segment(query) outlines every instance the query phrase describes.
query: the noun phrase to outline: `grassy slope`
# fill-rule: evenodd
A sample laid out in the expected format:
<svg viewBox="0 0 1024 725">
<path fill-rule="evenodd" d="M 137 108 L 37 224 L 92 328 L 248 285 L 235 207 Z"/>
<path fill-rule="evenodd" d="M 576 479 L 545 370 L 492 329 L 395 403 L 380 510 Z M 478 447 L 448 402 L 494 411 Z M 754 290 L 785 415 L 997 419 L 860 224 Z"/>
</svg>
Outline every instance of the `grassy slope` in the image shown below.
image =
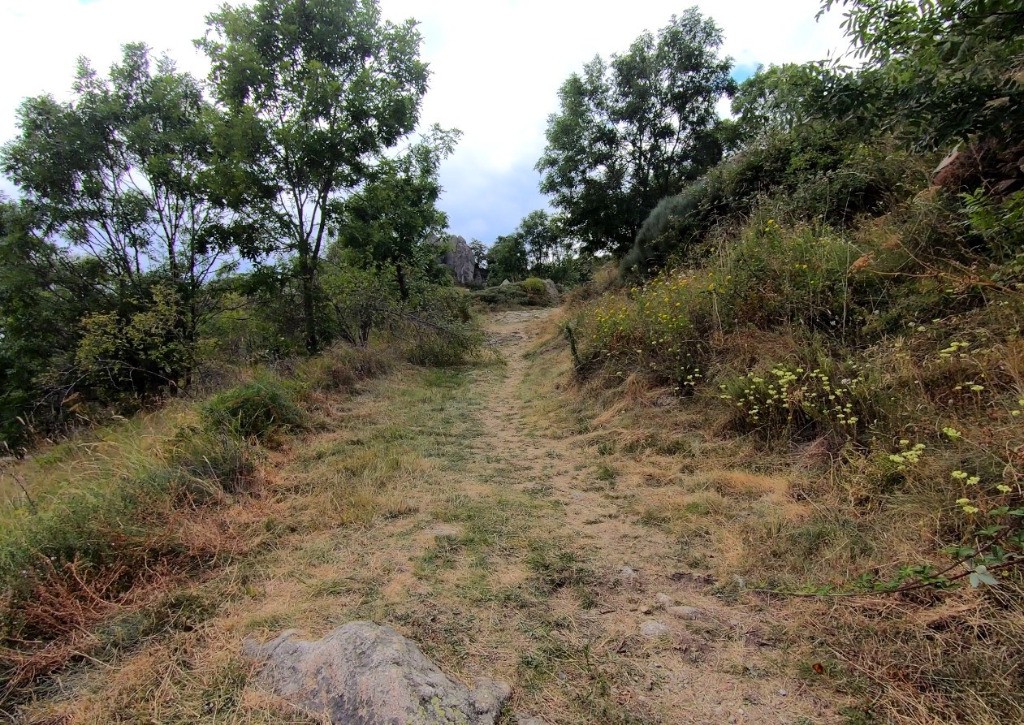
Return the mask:
<svg viewBox="0 0 1024 725">
<path fill-rule="evenodd" d="M 318 398 L 314 429 L 268 453 L 259 490 L 219 510 L 218 517 L 246 545 L 205 577 L 171 584 L 151 600 L 116 612 L 95 632 L 103 641 L 88 658 L 40 685 L 26 714 L 37 719 L 68 717 L 70 722 L 306 722 L 251 687 L 251 666 L 239 657 L 240 641 L 296 626 L 316 637 L 356 617 L 389 623 L 418 642 L 446 671 L 467 681 L 483 674 L 512 682 L 516 710 L 541 714 L 552 722 L 721 722 L 731 717 L 799 722 L 869 722 L 871 717 L 909 722 L 948 722 L 949 692 L 922 693 L 909 678 L 897 679 L 896 666 L 918 668 L 929 658 L 943 665 L 960 701 L 976 698 L 976 722 L 995 722 L 992 697 L 1003 713 L 1016 705 L 1004 682 L 992 677 L 1005 654 L 994 640 L 972 648 L 972 632 L 992 631 L 985 598 L 970 590 L 937 599 L 929 595 L 825 600 L 781 597 L 750 591 L 759 581 L 836 581 L 921 549 L 920 531 L 896 529 L 893 515 L 853 510 L 850 491 L 836 486 L 816 449 L 765 448 L 757 437 L 732 435 L 713 399 L 682 402 L 671 388 L 654 388 L 639 377 L 574 384 L 568 354 L 548 312 L 512 312 L 495 316 L 492 334 L 503 347 L 508 363 L 449 370 L 401 369 L 368 385 L 356 398 L 332 393 Z M 672 616 L 656 596 L 699 610 L 694 619 Z M 652 619 L 670 628 L 664 637 L 646 639 L 639 628 Z"/>
<path fill-rule="evenodd" d="M 247 684 L 252 673 L 238 655 L 243 637 L 267 638 L 285 627 L 300 627 L 315 637 L 355 617 L 388 622 L 418 642 L 445 670 L 468 681 L 485 674 L 512 682 L 516 710 L 541 714 L 551 722 L 672 722 L 683 716 L 695 722 L 719 722 L 742 711 L 754 719 L 784 714 L 792 722 L 831 722 L 837 719 L 832 689 L 820 679 L 803 680 L 796 664 L 814 657 L 799 638 L 788 642 L 775 612 L 760 602 L 737 603 L 729 582 L 714 580 L 714 550 L 682 537 L 646 510 L 677 495 L 702 511 L 713 506 L 714 492 L 685 473 L 694 460 L 676 438 L 614 425 L 616 414 L 596 420 L 584 399 L 568 389 L 568 354 L 558 342 L 524 355 L 530 340 L 552 335 L 542 313 L 522 312 L 502 315 L 495 331 L 509 362 L 448 371 L 403 369 L 376 382 L 357 398 L 330 398 L 315 431 L 270 453 L 261 495 L 239 505 L 236 517 L 261 521 L 261 545 L 182 593 L 198 612 L 187 627 L 167 628 L 141 645 L 104 653 L 105 666 L 85 663 L 63 674 L 49 696 L 30 708 L 33 717 L 69 716 L 71 721 L 258 722 L 283 716 L 264 713 L 268 700 Z M 708 443 L 723 455 L 708 479 L 751 492 L 739 503 L 774 501 L 785 482 L 727 463 L 726 451 L 741 452 L 734 442 Z M 654 596 L 660 593 L 701 611 L 693 620 L 671 616 Z M 649 640 L 638 630 L 649 619 L 667 624 L 668 635 Z M 638 572 L 635 578 L 621 573 L 625 565 Z"/>
</svg>

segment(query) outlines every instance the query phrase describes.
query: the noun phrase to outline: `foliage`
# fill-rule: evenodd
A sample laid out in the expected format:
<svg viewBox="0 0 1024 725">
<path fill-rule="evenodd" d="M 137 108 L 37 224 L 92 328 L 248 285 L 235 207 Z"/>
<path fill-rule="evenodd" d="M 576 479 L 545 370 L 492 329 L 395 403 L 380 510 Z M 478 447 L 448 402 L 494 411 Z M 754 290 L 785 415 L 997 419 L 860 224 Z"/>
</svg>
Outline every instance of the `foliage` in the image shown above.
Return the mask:
<svg viewBox="0 0 1024 725">
<path fill-rule="evenodd" d="M 579 239 L 590 252 L 609 250 L 619 254 L 627 251 L 646 214 L 664 197 L 677 192 L 686 181 L 696 178 L 721 158 L 722 146 L 717 130 L 715 105 L 722 96 L 732 92 L 734 85 L 728 75 L 732 63 L 717 56 L 723 38 L 715 24 L 692 7 L 656 34 L 646 33 L 635 40 L 626 54 L 613 56 L 608 63 L 598 57 L 567 79 L 559 91 L 560 111 L 549 118 L 546 150 L 536 166 L 543 175 L 541 190 L 553 195 L 553 204 L 562 211 L 566 235 Z"/>
<path fill-rule="evenodd" d="M 334 325 L 341 338 L 353 345 L 366 346 L 373 330 L 387 324 L 393 311 L 401 302 L 394 278 L 387 269 L 367 269 L 342 261 L 336 262 L 332 260 L 325 266 L 322 283 L 325 296 L 334 314 Z"/>
<path fill-rule="evenodd" d="M 209 30 L 199 44 L 211 59 L 214 94 L 227 115 L 218 138 L 224 155 L 218 172 L 227 184 L 247 192 L 235 204 L 257 198 L 259 211 L 273 220 L 275 230 L 295 258 L 306 347 L 312 352 L 321 345 L 316 299 L 321 253 L 334 220 L 333 199 L 367 181 L 386 152 L 414 129 L 429 72 L 418 58 L 420 37 L 412 20 L 397 24 L 383 20 L 376 0 L 262 0 L 253 6 L 225 7 L 208 17 Z"/>
<path fill-rule="evenodd" d="M 422 248 L 431 238 L 443 232 L 447 225 L 447 216 L 435 207 L 441 190 L 438 178 L 440 162 L 452 152 L 460 134 L 434 126 L 430 133 L 397 159 L 385 159 L 380 162 L 365 185 L 356 193 L 335 205 L 340 244 L 360 254 L 368 261 L 379 268 L 389 266 L 394 272 L 402 300 L 408 301 L 410 293 L 405 271 L 422 257 Z"/>
<path fill-rule="evenodd" d="M 58 426 L 69 412 L 64 405 L 65 396 L 53 397 L 41 378 L 46 374 L 71 368 L 80 336 L 78 321 L 87 311 L 106 309 L 110 300 L 93 283 L 104 275 L 95 260 L 76 259 L 55 245 L 40 238 L 35 231 L 36 218 L 24 203 L 20 205 L 0 199 L 0 442 L 0 448 L 15 448 L 27 442 L 33 430 L 45 431 Z"/>
<path fill-rule="evenodd" d="M 862 214 L 879 214 L 911 190 L 916 190 L 925 174 L 922 162 L 883 137 L 866 143 L 847 135 L 842 127 L 811 128 L 791 133 L 770 132 L 748 147 L 725 161 L 675 195 L 662 200 L 646 218 L 632 249 L 622 260 L 623 269 L 644 272 L 660 269 L 672 256 L 682 260 L 701 251 L 723 220 L 738 219 L 763 205 L 777 217 L 841 226 L 850 224 Z"/>
<path fill-rule="evenodd" d="M 524 280 L 520 285 L 527 297 L 528 302 L 534 304 L 546 301 L 548 296 L 546 287 L 544 281 L 535 277 L 531 277 Z"/>
<path fill-rule="evenodd" d="M 34 427 L 41 433 L 59 426 L 85 401 L 132 400 L 187 383 L 196 362 L 199 326 L 219 309 L 217 275 L 230 271 L 237 254 L 255 255 L 256 224 L 227 211 L 213 177 L 213 128 L 218 120 L 196 79 L 178 71 L 167 57 L 154 62 L 145 45 L 129 44 L 104 78 L 81 60 L 69 103 L 59 103 L 48 95 L 25 100 L 18 113 L 19 136 L 3 148 L 0 163 L 24 194 L 21 205 L 5 204 L 3 230 L 5 319 L 2 355 L 9 361 L 2 428 L 5 441 L 22 442 Z"/>
<path fill-rule="evenodd" d="M 471 294 L 473 299 L 495 309 L 506 309 L 531 306 L 548 306 L 555 303 L 549 297 L 544 281 L 537 278 L 529 278 L 520 282 L 508 283 L 475 291 Z"/>
<path fill-rule="evenodd" d="M 500 236 L 488 250 L 487 257 L 488 280 L 491 285 L 498 285 L 507 280 L 511 282 L 519 281 L 527 276 L 529 272 L 529 265 L 528 252 L 525 241 L 522 236 L 515 234 L 504 236 Z"/>
<path fill-rule="evenodd" d="M 1018 139 L 1024 119 L 1024 37 L 1018 32 L 1024 13 L 1017 0 L 938 0 L 934 2 L 913 2 L 909 0 L 827 0 L 823 5 L 824 11 L 836 6 L 846 8 L 844 28 L 871 70 L 866 78 L 882 91 L 876 109 L 866 108 L 868 113 L 886 112 L 893 122 L 903 125 L 914 142 L 925 147 L 938 147 L 973 136 Z"/>
<path fill-rule="evenodd" d="M 173 390 L 179 387 L 183 381 L 181 376 L 195 367 L 195 349 L 184 342 L 182 330 L 184 316 L 181 303 L 173 289 L 161 285 L 150 290 L 150 299 L 138 306 L 125 318 L 115 312 L 86 314 L 81 320 L 82 336 L 75 353 L 76 372 L 82 376 L 101 400 L 115 401 L 119 396 L 144 393 L 168 387 Z"/>
<path fill-rule="evenodd" d="M 984 241 L 984 256 L 1002 265 L 1000 272 L 994 276 L 995 281 L 1021 289 L 1024 284 L 1024 190 L 1015 192 L 1002 199 L 994 198 L 980 189 L 963 195 L 964 210 L 970 231 Z"/>
<path fill-rule="evenodd" d="M 283 432 L 299 428 L 303 425 L 304 417 L 301 410 L 294 401 L 294 396 L 284 384 L 270 377 L 263 377 L 252 382 L 224 391 L 211 398 L 203 407 L 202 414 L 205 425 L 212 430 L 225 431 L 245 439 L 265 440 Z"/>
<path fill-rule="evenodd" d="M 252 225 L 227 213 L 212 177 L 213 156 L 212 137 L 216 116 L 204 98 L 200 83 L 188 74 L 178 72 L 167 57 L 153 64 L 148 48 L 140 44 L 124 45 L 122 63 L 113 65 L 107 78 L 100 77 L 84 60 L 79 63 L 72 102 L 63 105 L 47 95 L 25 100 L 19 111 L 19 137 L 3 148 L 2 165 L 37 211 L 40 223 L 70 242 L 78 254 L 94 259 L 103 273 L 94 283 L 108 293 L 143 296 L 153 274 L 164 275 L 182 302 L 184 340 L 191 345 L 200 320 L 214 308 L 206 283 L 239 246 L 248 254 L 255 253 Z"/>
</svg>

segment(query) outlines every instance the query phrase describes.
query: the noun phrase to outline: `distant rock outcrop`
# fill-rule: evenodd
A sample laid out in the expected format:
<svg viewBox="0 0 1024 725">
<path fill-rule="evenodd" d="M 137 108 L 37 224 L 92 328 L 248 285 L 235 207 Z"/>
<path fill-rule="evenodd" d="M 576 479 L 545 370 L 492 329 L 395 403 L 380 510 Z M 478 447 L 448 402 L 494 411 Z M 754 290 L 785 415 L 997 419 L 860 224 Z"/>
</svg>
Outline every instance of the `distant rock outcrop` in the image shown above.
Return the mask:
<svg viewBox="0 0 1024 725">
<path fill-rule="evenodd" d="M 495 723 L 512 692 L 506 684 L 482 679 L 473 691 L 450 679 L 420 651 L 416 644 L 391 628 L 363 620 L 343 625 L 319 641 L 302 641 L 292 629 L 263 645 L 247 639 L 243 649 L 246 655 L 264 663 L 258 677 L 261 684 L 282 698 L 313 715 L 328 718 L 329 722 L 356 725 L 376 725 L 386 723 L 489 725 Z"/>
<path fill-rule="evenodd" d="M 456 283 L 465 286 L 478 286 L 483 284 L 486 278 L 485 273 L 477 264 L 476 257 L 472 248 L 462 236 L 451 235 L 446 238 L 438 238 L 435 243 L 439 245 L 447 245 L 448 249 L 441 256 L 441 263 L 452 271 Z"/>
</svg>

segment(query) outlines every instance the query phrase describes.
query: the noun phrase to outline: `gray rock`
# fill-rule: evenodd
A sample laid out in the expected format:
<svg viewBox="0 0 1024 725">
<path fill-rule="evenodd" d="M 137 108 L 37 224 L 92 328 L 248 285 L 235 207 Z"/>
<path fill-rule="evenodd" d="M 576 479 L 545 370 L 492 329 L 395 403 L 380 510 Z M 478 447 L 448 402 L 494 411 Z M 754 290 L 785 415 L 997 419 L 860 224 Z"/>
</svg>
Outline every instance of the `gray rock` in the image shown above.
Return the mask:
<svg viewBox="0 0 1024 725">
<path fill-rule="evenodd" d="M 343 625 L 318 641 L 302 641 L 294 630 L 287 631 L 264 645 L 247 639 L 243 648 L 244 654 L 263 663 L 257 679 L 262 686 L 296 706 L 316 716 L 327 717 L 330 722 L 351 725 L 430 724 L 493 725 L 512 693 L 508 685 L 483 679 L 473 691 L 450 679 L 409 640 L 390 627 L 362 620 Z"/>
<path fill-rule="evenodd" d="M 698 620 L 702 615 L 701 610 L 697 608 L 688 606 L 670 606 L 665 609 L 670 614 L 678 618 L 688 620 Z"/>
<path fill-rule="evenodd" d="M 671 606 L 675 603 L 673 599 L 669 596 L 663 593 L 657 593 L 655 596 L 655 600 L 658 606 L 663 608 L 667 608 Z"/>
<path fill-rule="evenodd" d="M 447 249 L 442 256 L 441 262 L 451 270 L 457 283 L 463 285 L 473 284 L 476 277 L 476 260 L 472 249 L 462 236 L 450 235 L 447 239 Z"/>
<path fill-rule="evenodd" d="M 511 285 L 511 283 L 508 279 L 504 279 L 499 286 L 500 287 L 506 287 Z"/>
<path fill-rule="evenodd" d="M 555 283 L 550 279 L 544 279 L 543 281 L 545 286 L 546 292 L 550 302 L 555 305 L 560 304 L 560 294 Z"/>
<path fill-rule="evenodd" d="M 619 579 L 622 584 L 628 586 L 635 586 L 638 582 L 638 574 L 635 570 L 628 566 L 625 566 L 620 569 L 618 576 Z"/>
<path fill-rule="evenodd" d="M 650 638 L 656 638 L 668 635 L 670 631 L 669 627 L 663 623 L 655 620 L 647 620 L 640 625 L 640 633 L 644 636 Z"/>
</svg>

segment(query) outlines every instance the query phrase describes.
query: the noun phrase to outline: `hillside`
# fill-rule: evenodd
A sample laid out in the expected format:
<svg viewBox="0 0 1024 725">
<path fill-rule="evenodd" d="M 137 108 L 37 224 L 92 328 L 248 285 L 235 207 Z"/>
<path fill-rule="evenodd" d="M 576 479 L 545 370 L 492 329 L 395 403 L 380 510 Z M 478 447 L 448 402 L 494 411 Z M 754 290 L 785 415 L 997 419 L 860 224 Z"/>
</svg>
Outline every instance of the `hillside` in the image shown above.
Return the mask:
<svg viewBox="0 0 1024 725">
<path fill-rule="evenodd" d="M 1024 723 L 1024 88 L 1024 8 L 1010 0 L 825 0 L 820 13 L 840 12 L 849 52 L 827 60 L 744 67 L 728 55 L 724 28 L 695 6 L 582 64 L 560 84 L 535 165 L 544 205 L 486 244 L 451 230 L 442 172 L 458 167 L 479 183 L 473 229 L 524 201 L 511 181 L 501 201 L 487 190 L 494 163 L 450 163 L 464 134 L 421 117 L 431 80 L 429 24 L 393 19 L 377 0 L 262 0 L 212 9 L 194 46 L 205 55 L 209 76 L 198 78 L 141 42 L 127 43 L 105 72 L 80 59 L 68 95 L 40 91 L 15 111 L 17 135 L 0 148 L 0 169 L 17 191 L 0 202 L 0 714 L 14 723 L 306 722 L 537 725 L 560 723 Z"/>
<path fill-rule="evenodd" d="M 788 496 L 800 479 L 752 471 L 746 444 L 714 438 L 664 394 L 643 401 L 643 422 L 621 404 L 605 411 L 595 407 L 571 385 L 568 351 L 558 340 L 552 312 L 506 312 L 491 317 L 487 327 L 503 358 L 467 369 L 399 371 L 371 382 L 355 396 L 328 397 L 317 404 L 329 416 L 313 431 L 269 452 L 258 488 L 230 502 L 216 517 L 228 523 L 223 564 L 192 581 L 163 582 L 159 596 L 113 606 L 99 629 L 78 646 L 88 655 L 42 686 L 23 714 L 33 721 L 276 721 L 284 715 L 249 683 L 254 667 L 240 656 L 242 638 L 265 640 L 293 626 L 316 638 L 348 620 L 368 619 L 390 623 L 419 643 L 445 670 L 466 681 L 488 675 L 512 683 L 514 710 L 541 714 L 549 722 L 669 722 L 684 714 L 687 722 L 763 721 L 781 716 L 790 721 L 837 722 L 854 697 L 836 694 L 832 677 L 815 675 L 813 665 L 832 655 L 803 638 L 800 623 L 816 609 L 749 594 L 722 567 L 743 549 L 711 538 L 698 546 L 679 537 L 680 527 L 708 526 L 709 517 L 800 516 L 811 509 Z"/>
</svg>

